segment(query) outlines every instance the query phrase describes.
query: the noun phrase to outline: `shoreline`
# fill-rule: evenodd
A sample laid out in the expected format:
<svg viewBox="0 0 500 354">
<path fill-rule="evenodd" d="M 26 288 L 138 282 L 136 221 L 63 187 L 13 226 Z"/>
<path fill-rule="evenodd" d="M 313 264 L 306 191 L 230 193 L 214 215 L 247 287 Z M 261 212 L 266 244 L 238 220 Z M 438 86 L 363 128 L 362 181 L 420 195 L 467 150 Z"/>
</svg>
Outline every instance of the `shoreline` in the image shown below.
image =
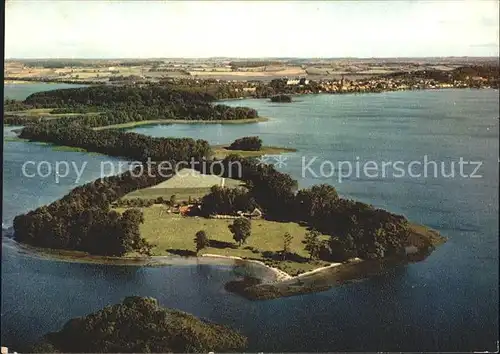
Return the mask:
<svg viewBox="0 0 500 354">
<path fill-rule="evenodd" d="M 265 273 L 258 276 L 260 284 L 275 284 L 295 278 L 281 270 L 267 265 L 259 260 L 247 259 L 241 257 L 210 254 L 201 254 L 198 256 L 188 256 L 186 257 L 174 255 L 144 257 L 146 256 L 125 256 L 121 257 L 113 256 L 98 256 L 79 251 L 72 251 L 41 248 L 18 242 L 8 236 L 2 236 L 2 247 L 8 247 L 25 256 L 41 260 L 69 263 L 102 265 L 103 266 L 125 266 L 148 267 L 179 266 L 192 266 L 201 264 L 219 266 L 258 265 Z"/>
<path fill-rule="evenodd" d="M 93 130 L 120 129 L 133 128 L 142 126 L 153 125 L 160 125 L 183 124 L 249 124 L 269 121 L 269 118 L 263 117 L 256 117 L 258 118 L 253 118 L 233 120 L 196 120 L 174 119 L 165 119 L 149 120 L 134 122 L 130 122 L 98 127 L 93 128 Z"/>
<path fill-rule="evenodd" d="M 279 155 L 289 153 L 297 152 L 298 150 L 294 148 L 273 146 L 262 146 L 260 150 L 253 151 L 249 150 L 234 150 L 228 149 L 229 144 L 224 144 L 222 145 L 211 145 L 212 153 L 212 157 L 219 159 L 223 159 L 227 156 L 233 154 L 239 155 L 243 157 L 256 157 L 268 155 L 272 156 L 275 155 Z"/>
<path fill-rule="evenodd" d="M 267 284 L 281 282 L 289 280 L 294 278 L 294 277 L 283 271 L 277 268 L 267 265 L 263 262 L 258 260 L 250 259 L 246 259 L 241 257 L 235 256 L 230 256 L 211 254 L 203 254 L 194 258 L 204 258 L 202 257 L 217 259 L 217 258 L 228 259 L 239 261 L 242 261 L 246 263 L 251 263 L 260 265 L 266 268 L 273 273 L 276 278 L 273 282 L 265 281 L 262 283 Z"/>
<path fill-rule="evenodd" d="M 322 266 L 306 272 L 293 276 L 275 267 L 270 266 L 259 260 L 253 259 L 248 259 L 236 256 L 231 256 L 212 254 L 201 254 L 198 256 L 188 256 L 186 257 L 174 255 L 144 257 L 146 256 L 104 256 L 92 255 L 85 252 L 51 249 L 42 248 L 21 243 L 8 236 L 3 236 L 2 247 L 9 247 L 26 256 L 42 260 L 70 263 L 91 264 L 111 266 L 133 266 L 146 267 L 169 266 L 188 266 L 201 264 L 224 265 L 235 266 L 241 264 L 252 264 L 260 266 L 266 271 L 272 274 L 272 277 L 262 276 L 258 278 L 260 282 L 259 285 L 278 285 L 323 272 L 327 270 L 345 264 L 343 263 L 333 263 L 327 266 Z M 357 261 L 362 261 L 358 257 Z"/>
<path fill-rule="evenodd" d="M 3 236 L 2 247 L 10 247 L 27 256 L 43 260 L 64 262 L 106 265 L 113 265 L 144 266 L 148 267 L 174 265 L 192 265 L 199 264 L 199 260 L 208 260 L 208 264 L 223 265 L 234 264 L 242 262 L 246 264 L 255 264 L 263 267 L 267 271 L 273 274 L 273 279 L 261 278 L 262 284 L 277 284 L 288 281 L 311 275 L 344 264 L 342 263 L 333 263 L 327 266 L 322 266 L 306 272 L 293 276 L 275 267 L 270 266 L 259 260 L 232 256 L 212 254 L 208 253 L 197 256 L 186 256 L 186 257 L 174 255 L 156 256 L 105 256 L 93 255 L 80 251 L 60 250 L 43 248 L 21 243 L 8 236 Z M 229 263 L 225 261 L 234 261 Z"/>
<path fill-rule="evenodd" d="M 442 236 L 435 230 L 424 227 L 426 229 L 415 231 L 416 234 L 428 238 L 432 243 L 433 247 L 425 251 L 420 250 L 418 254 L 371 260 L 357 258 L 353 258 L 341 263 L 332 263 L 292 276 L 279 268 L 273 267 L 260 260 L 235 256 L 220 255 L 207 253 L 196 256 L 184 256 L 171 255 L 144 257 L 146 256 L 96 256 L 80 251 L 74 251 L 46 249 L 16 242 L 4 229 L 7 235 L 3 235 L 2 247 L 9 247 L 26 256 L 49 261 L 94 264 L 108 266 L 137 266 L 141 267 L 170 266 L 189 266 L 201 264 L 220 266 L 249 266 L 248 273 L 224 284 L 225 289 L 249 300 L 265 300 L 325 291 L 339 285 L 364 279 L 383 273 L 396 267 L 425 260 L 438 246 L 446 242 L 447 238 Z M 257 269 L 252 269 L 251 265 L 257 265 Z"/>
</svg>

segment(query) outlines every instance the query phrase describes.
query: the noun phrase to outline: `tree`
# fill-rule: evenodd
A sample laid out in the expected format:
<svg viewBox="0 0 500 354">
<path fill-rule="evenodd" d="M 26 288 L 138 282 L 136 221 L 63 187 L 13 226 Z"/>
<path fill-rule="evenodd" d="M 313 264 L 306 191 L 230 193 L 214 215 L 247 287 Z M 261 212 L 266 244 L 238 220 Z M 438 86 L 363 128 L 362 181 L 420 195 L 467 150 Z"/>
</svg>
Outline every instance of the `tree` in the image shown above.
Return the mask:
<svg viewBox="0 0 500 354">
<path fill-rule="evenodd" d="M 330 224 L 330 217 L 327 213 L 331 210 L 338 204 L 339 197 L 335 188 L 326 184 L 319 185 L 315 185 L 310 188 L 298 191 L 296 200 L 298 208 L 298 217 L 302 220 L 319 222 L 323 219 L 327 219 L 326 222 Z"/>
<path fill-rule="evenodd" d="M 212 186 L 209 194 L 205 195 L 202 199 L 202 210 L 206 215 L 215 214 L 236 214 L 237 211 L 250 211 L 257 206 L 254 199 L 246 189 L 242 188 L 228 188 L 215 185 Z"/>
<path fill-rule="evenodd" d="M 144 216 L 142 212 L 138 209 L 127 209 L 123 214 L 120 219 L 121 241 L 122 254 L 128 252 L 136 250 L 140 253 L 150 254 L 151 247 L 146 240 L 141 237 L 139 229 L 139 225 L 144 222 Z"/>
<path fill-rule="evenodd" d="M 275 102 L 288 103 L 292 102 L 292 100 L 291 96 L 283 94 L 279 94 L 281 95 L 276 95 L 271 97 L 271 102 Z"/>
<path fill-rule="evenodd" d="M 194 241 L 195 242 L 196 250 L 197 255 L 199 251 L 209 246 L 209 240 L 204 230 L 201 230 L 196 233 Z"/>
<path fill-rule="evenodd" d="M 245 137 L 238 139 L 236 139 L 233 143 L 232 142 L 228 148 L 230 150 L 239 150 L 254 151 L 258 151 L 261 149 L 262 145 L 262 140 L 257 136 L 252 136 L 250 137 Z"/>
<path fill-rule="evenodd" d="M 173 206 L 176 204 L 176 196 L 174 193 L 172 196 L 171 194 L 170 201 L 170 205 Z"/>
<path fill-rule="evenodd" d="M 283 260 L 285 260 L 286 256 L 290 251 L 291 242 L 293 238 L 291 234 L 287 232 L 283 235 Z"/>
<path fill-rule="evenodd" d="M 312 230 L 306 233 L 304 242 L 305 244 L 305 250 L 309 252 L 310 256 L 310 259 L 314 259 L 317 258 L 321 245 L 320 238 L 319 240 L 320 233 L 316 230 Z"/>
<path fill-rule="evenodd" d="M 239 245 L 240 246 L 244 243 L 245 243 L 247 239 L 251 234 L 251 222 L 247 219 L 242 217 L 234 220 L 233 224 L 228 226 L 230 230 L 233 234 L 233 238 Z"/>
</svg>

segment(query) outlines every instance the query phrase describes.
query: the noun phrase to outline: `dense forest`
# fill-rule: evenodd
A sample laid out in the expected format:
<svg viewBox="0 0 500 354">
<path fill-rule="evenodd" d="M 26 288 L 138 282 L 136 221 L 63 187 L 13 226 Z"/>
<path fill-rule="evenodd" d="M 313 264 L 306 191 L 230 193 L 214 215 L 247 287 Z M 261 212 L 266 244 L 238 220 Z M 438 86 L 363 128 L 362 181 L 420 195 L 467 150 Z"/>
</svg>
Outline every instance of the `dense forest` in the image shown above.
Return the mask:
<svg viewBox="0 0 500 354">
<path fill-rule="evenodd" d="M 29 352 L 50 353 L 58 352 L 69 353 L 197 353 L 220 352 L 238 352 L 244 350 L 247 344 L 247 338 L 225 326 L 203 321 L 190 314 L 176 310 L 161 307 L 156 299 L 136 296 L 125 298 L 122 303 L 110 306 L 86 316 L 69 320 L 60 331 L 49 333 L 38 343 Z"/>
<path fill-rule="evenodd" d="M 437 70 L 421 70 L 409 72 L 399 72 L 383 75 L 384 78 L 404 79 L 410 82 L 416 82 L 422 79 L 433 80 L 437 83 L 452 83 L 455 81 L 461 81 L 469 83 L 470 87 L 475 85 L 470 81 L 475 77 L 481 77 L 485 78 L 489 85 L 494 88 L 498 88 L 499 82 L 499 66 L 491 65 L 483 65 L 481 66 L 466 66 L 457 68 L 449 71 Z"/>
<path fill-rule="evenodd" d="M 257 206 L 263 210 L 267 218 L 283 221 L 293 221 L 306 224 L 314 229 L 331 236 L 330 241 L 321 245 L 323 257 L 327 260 L 342 260 L 358 256 L 364 258 L 382 258 L 388 256 L 395 256 L 403 254 L 409 233 L 409 225 L 406 218 L 372 206 L 339 197 L 334 187 L 327 185 L 316 185 L 310 188 L 297 191 L 297 182 L 288 175 L 275 170 L 271 165 L 259 165 L 254 159 L 241 159 L 234 155 L 223 160 L 224 170 L 229 171 L 236 160 L 240 161 L 242 168 L 242 180 L 246 182 L 248 190 L 239 188 L 233 189 L 214 187 L 209 194 L 202 199 L 202 210 L 206 213 L 234 214 L 239 210 L 250 210 Z"/>
<path fill-rule="evenodd" d="M 93 117 L 93 120 L 102 120 L 101 126 L 108 122 L 117 120 L 121 123 L 157 119 L 208 120 L 233 120 L 253 118 L 258 118 L 257 110 L 244 107 L 231 107 L 221 104 L 217 105 L 212 103 L 216 98 L 210 94 L 194 90 L 183 90 L 166 86 L 152 84 L 141 86 L 95 86 L 38 92 L 29 96 L 22 102 L 10 100 L 5 103 L 5 111 L 22 110 L 37 108 L 53 108 L 52 113 L 77 113 L 100 112 L 105 113 Z"/>
<path fill-rule="evenodd" d="M 151 246 L 139 235 L 139 226 L 143 221 L 143 216 L 139 209 L 131 209 L 121 215 L 110 208 L 110 203 L 122 197 L 131 191 L 151 186 L 168 179 L 160 175 L 156 170 L 151 175 L 128 172 L 120 175 L 99 179 L 74 189 L 61 199 L 23 215 L 16 216 L 13 223 L 15 232 L 14 236 L 16 240 L 36 246 L 58 249 L 78 250 L 98 255 L 119 256 L 135 251 L 141 253 L 148 254 Z"/>
<path fill-rule="evenodd" d="M 165 105 L 188 105 L 211 102 L 214 100 L 211 96 L 200 93 L 195 93 L 165 88 L 154 84 L 141 87 L 137 86 L 111 86 L 107 85 L 62 89 L 33 93 L 24 100 L 25 104 L 31 105 L 36 107 L 40 106 L 47 107 L 69 107 L 82 105 L 87 106 L 96 106 L 106 108 L 111 108 L 127 106 L 135 107 Z"/>
<path fill-rule="evenodd" d="M 51 143 L 58 145 L 82 148 L 90 152 L 96 152 L 119 157 L 123 157 L 138 161 L 145 161 L 149 158 L 153 161 L 182 161 L 201 160 L 210 156 L 211 149 L 207 141 L 188 138 L 155 138 L 135 133 L 112 129 L 100 130 L 94 130 L 72 122 L 79 118 L 67 118 L 54 120 L 37 124 L 32 124 L 23 128 L 19 136 L 20 138 Z"/>
<path fill-rule="evenodd" d="M 33 123 L 38 122 L 38 116 L 37 118 L 26 116 L 16 115 L 12 115 L 4 114 L 3 119 L 3 124 L 6 125 L 27 125 Z"/>
</svg>

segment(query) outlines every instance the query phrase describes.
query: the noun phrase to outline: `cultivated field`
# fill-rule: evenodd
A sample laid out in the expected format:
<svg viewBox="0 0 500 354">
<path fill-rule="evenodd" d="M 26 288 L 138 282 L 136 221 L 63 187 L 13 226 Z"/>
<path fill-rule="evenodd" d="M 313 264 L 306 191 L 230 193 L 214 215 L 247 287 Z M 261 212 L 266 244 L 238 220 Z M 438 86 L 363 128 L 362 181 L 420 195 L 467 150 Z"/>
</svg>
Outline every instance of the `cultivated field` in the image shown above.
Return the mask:
<svg viewBox="0 0 500 354">
<path fill-rule="evenodd" d="M 357 78 L 401 71 L 428 70 L 436 69 L 448 70 L 465 65 L 488 63 L 496 63 L 498 59 L 489 57 L 484 58 L 449 57 L 447 58 L 363 58 L 283 59 L 258 59 L 246 60 L 232 58 L 178 59 L 152 59 L 148 60 L 116 59 L 110 60 L 70 59 L 10 60 L 5 61 L 4 76 L 12 81 L 24 79 L 32 80 L 67 81 L 78 82 L 90 81 L 106 83 L 121 77 L 134 77 L 134 81 L 141 80 L 157 82 L 166 77 L 179 78 L 234 80 L 256 80 L 269 81 L 275 78 L 292 77 L 308 77 L 312 79 L 327 78 L 336 78 L 343 75 L 347 77 Z"/>
<path fill-rule="evenodd" d="M 181 170 L 174 176 L 168 180 L 152 187 L 147 188 L 134 191 L 126 195 L 123 199 L 133 199 L 137 198 L 146 199 L 155 199 L 161 197 L 168 200 L 174 194 L 177 201 L 186 201 L 190 198 L 200 198 L 209 193 L 211 187 L 215 185 L 231 187 L 242 186 L 242 182 L 238 180 L 227 178 L 223 178 L 213 175 L 208 175 L 202 174 L 194 170 L 185 168 Z"/>
</svg>

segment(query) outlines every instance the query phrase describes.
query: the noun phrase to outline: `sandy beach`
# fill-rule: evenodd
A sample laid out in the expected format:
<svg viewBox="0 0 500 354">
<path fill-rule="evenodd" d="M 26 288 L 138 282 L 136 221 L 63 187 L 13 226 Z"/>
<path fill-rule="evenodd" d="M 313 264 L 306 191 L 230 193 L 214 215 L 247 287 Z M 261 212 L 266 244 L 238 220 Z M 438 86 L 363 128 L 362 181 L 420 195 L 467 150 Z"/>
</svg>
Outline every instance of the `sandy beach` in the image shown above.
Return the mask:
<svg viewBox="0 0 500 354">
<path fill-rule="evenodd" d="M 285 272 L 277 268 L 266 265 L 263 261 L 249 259 L 233 256 L 228 256 L 213 254 L 202 254 L 197 257 L 163 256 L 141 257 L 118 257 L 96 256 L 90 255 L 83 252 L 43 249 L 27 245 L 21 244 L 5 236 L 2 241 L 2 246 L 12 248 L 25 255 L 36 258 L 54 261 L 97 264 L 110 265 L 151 266 L 176 265 L 187 265 L 204 264 L 227 265 L 235 265 L 234 261 L 242 262 L 250 264 L 256 264 L 263 267 L 271 272 L 272 277 L 261 277 L 262 284 L 271 284 L 284 283 L 288 281 L 294 281 L 303 277 L 317 273 L 340 265 L 343 263 L 335 263 L 300 274 L 296 276 L 292 276 Z"/>
</svg>

